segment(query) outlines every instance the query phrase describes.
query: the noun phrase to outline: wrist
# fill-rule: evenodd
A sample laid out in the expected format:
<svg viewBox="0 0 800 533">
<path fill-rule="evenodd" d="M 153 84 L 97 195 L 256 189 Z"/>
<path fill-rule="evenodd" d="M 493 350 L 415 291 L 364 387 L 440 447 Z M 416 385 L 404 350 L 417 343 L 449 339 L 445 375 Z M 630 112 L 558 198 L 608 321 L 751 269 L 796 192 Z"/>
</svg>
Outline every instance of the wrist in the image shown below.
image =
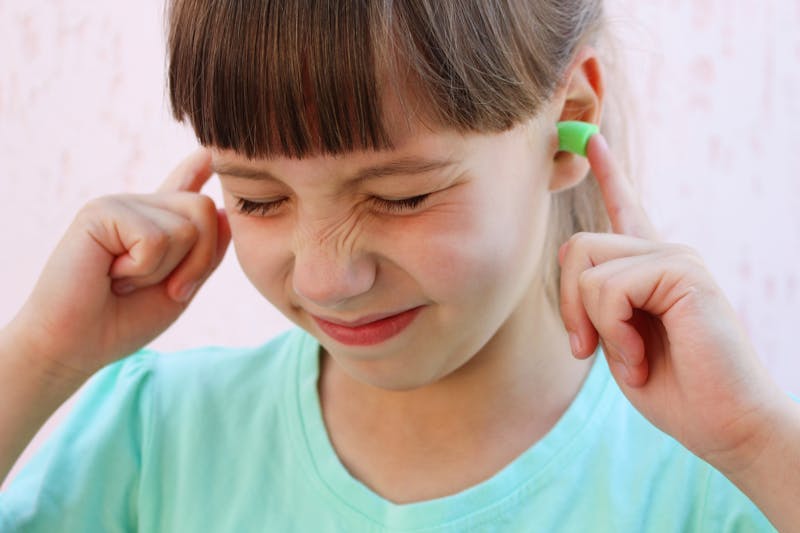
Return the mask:
<svg viewBox="0 0 800 533">
<path fill-rule="evenodd" d="M 771 471 L 774 466 L 775 458 L 784 457 L 783 451 L 794 446 L 800 436 L 800 407 L 785 394 L 776 388 L 772 399 L 761 411 L 756 428 L 747 439 L 743 440 L 737 448 L 726 453 L 704 459 L 739 486 L 747 480 L 756 479 Z"/>
<path fill-rule="evenodd" d="M 57 408 L 75 392 L 86 379 L 80 374 L 50 363 L 46 357 L 42 357 L 36 346 L 18 328 L 15 324 L 9 324 L 0 330 L 0 429 L 0 480 L 5 479 L 15 462 L 36 433 Z"/>
<path fill-rule="evenodd" d="M 797 443 L 800 439 L 800 406 L 785 394 L 776 403 L 772 414 L 766 420 L 759 446 L 750 448 L 740 455 L 737 461 L 729 463 L 711 464 L 716 467 L 746 495 L 765 515 L 778 531 L 794 531 L 800 517 L 797 504 L 800 499 L 800 453 L 797 448 Z"/>
<path fill-rule="evenodd" d="M 0 330 L 0 358 L 14 359 L 18 364 L 20 368 L 25 368 L 26 373 L 58 394 L 65 393 L 70 394 L 79 388 L 91 375 L 73 368 L 61 362 L 59 355 L 46 347 L 45 343 L 36 340 L 36 335 L 22 327 L 14 320 Z"/>
</svg>

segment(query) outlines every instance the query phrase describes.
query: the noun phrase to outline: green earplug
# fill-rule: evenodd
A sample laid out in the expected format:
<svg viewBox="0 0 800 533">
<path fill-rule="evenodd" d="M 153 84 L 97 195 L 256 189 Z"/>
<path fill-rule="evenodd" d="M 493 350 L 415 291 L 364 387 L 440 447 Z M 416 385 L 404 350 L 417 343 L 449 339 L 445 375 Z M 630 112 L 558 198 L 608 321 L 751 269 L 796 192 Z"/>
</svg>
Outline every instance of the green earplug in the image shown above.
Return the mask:
<svg viewBox="0 0 800 533">
<path fill-rule="evenodd" d="M 586 149 L 590 138 L 599 131 L 598 126 L 594 124 L 580 121 L 562 121 L 557 124 L 559 139 L 559 150 L 574 153 L 586 157 Z"/>
</svg>

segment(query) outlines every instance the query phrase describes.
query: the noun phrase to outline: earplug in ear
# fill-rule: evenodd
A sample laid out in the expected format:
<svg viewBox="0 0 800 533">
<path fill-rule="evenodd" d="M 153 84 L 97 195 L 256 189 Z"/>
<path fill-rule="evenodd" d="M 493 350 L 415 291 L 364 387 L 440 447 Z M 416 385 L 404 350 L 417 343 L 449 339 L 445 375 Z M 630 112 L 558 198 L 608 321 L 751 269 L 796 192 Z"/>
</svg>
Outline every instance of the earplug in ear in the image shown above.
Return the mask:
<svg viewBox="0 0 800 533">
<path fill-rule="evenodd" d="M 589 140 L 594 134 L 598 133 L 599 129 L 596 124 L 578 121 L 561 121 L 557 125 L 559 140 L 559 150 L 574 153 L 581 156 L 586 157 L 586 150 Z"/>
</svg>

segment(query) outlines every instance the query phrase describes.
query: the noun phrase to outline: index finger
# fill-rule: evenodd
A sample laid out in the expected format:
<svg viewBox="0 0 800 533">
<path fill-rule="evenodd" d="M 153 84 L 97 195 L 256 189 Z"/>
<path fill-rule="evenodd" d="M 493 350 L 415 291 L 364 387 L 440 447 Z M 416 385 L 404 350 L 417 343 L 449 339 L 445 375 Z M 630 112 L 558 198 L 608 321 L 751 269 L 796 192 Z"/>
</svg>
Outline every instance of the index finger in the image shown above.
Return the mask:
<svg viewBox="0 0 800 533">
<path fill-rule="evenodd" d="M 199 192 L 212 174 L 211 163 L 211 151 L 206 148 L 200 148 L 187 157 L 174 169 L 160 186 L 157 192 L 173 192 L 180 191 Z"/>
<path fill-rule="evenodd" d="M 650 220 L 641 205 L 632 184 L 625 178 L 619 170 L 604 137 L 600 134 L 595 134 L 589 140 L 586 151 L 589 162 L 600 187 L 610 219 L 614 233 L 632 236 L 656 241 L 660 240 L 657 230 Z"/>
</svg>

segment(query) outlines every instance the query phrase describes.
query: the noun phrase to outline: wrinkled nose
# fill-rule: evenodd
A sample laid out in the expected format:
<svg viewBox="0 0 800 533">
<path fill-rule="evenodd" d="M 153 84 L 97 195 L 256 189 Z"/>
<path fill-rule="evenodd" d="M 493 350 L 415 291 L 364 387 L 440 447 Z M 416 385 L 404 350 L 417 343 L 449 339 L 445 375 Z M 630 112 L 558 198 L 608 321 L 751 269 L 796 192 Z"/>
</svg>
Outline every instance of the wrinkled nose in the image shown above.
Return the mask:
<svg viewBox="0 0 800 533">
<path fill-rule="evenodd" d="M 316 306 L 327 308 L 335 308 L 354 298 L 367 292 L 372 288 L 375 280 L 375 266 L 369 258 L 364 255 L 347 254 L 319 246 L 309 246 L 296 254 L 292 279 L 293 289 L 297 295 Z"/>
</svg>

